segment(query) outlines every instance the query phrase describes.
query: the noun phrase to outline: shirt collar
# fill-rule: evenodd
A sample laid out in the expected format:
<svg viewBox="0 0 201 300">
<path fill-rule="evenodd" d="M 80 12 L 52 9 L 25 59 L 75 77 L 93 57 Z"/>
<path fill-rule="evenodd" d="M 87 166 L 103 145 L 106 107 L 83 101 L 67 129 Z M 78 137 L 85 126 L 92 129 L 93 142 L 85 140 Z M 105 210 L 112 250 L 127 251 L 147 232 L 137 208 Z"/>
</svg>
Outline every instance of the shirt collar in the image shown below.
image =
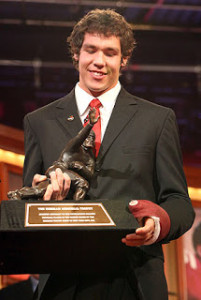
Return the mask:
<svg viewBox="0 0 201 300">
<path fill-rule="evenodd" d="M 81 88 L 80 89 L 79 82 L 78 82 L 75 87 L 75 96 L 79 115 L 81 116 L 85 113 L 89 106 L 89 104 L 94 98 L 95 97 L 89 94 Z M 106 108 L 106 109 L 111 107 L 113 108 L 115 104 L 116 100 L 121 88 L 121 85 L 119 81 L 118 82 L 115 87 L 111 89 L 103 94 L 101 96 L 97 97 L 101 102 L 104 108 Z"/>
</svg>

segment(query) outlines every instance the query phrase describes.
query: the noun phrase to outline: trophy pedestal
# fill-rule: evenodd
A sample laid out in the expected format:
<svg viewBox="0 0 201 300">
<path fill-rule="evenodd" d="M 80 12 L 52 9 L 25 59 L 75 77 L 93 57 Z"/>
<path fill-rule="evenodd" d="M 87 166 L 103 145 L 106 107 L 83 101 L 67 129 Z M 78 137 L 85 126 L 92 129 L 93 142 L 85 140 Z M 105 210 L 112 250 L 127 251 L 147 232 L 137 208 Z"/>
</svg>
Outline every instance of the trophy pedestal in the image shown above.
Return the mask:
<svg viewBox="0 0 201 300">
<path fill-rule="evenodd" d="M 120 241 L 127 233 L 133 233 L 138 226 L 137 221 L 128 210 L 126 201 L 120 200 L 103 200 L 75 202 L 76 201 L 49 202 L 28 200 L 30 201 L 10 200 L 1 202 L 0 253 L 0 273 L 5 274 L 65 272 L 73 273 L 100 272 L 104 272 L 112 268 L 113 272 L 126 264 L 126 260 L 128 248 Z M 107 224 L 103 224 L 99 221 L 95 220 L 93 224 L 84 225 L 79 223 L 74 226 L 61 220 L 65 225 L 58 225 L 56 221 L 52 220 L 52 225 L 34 224 L 26 221 L 27 217 L 25 211 L 27 204 L 36 205 L 40 207 L 39 211 L 43 210 L 43 216 L 45 216 L 44 210 L 44 206 L 50 210 L 53 215 L 59 216 L 58 213 L 52 213 L 52 204 L 54 209 L 61 210 L 63 215 L 70 215 L 66 211 L 66 204 L 71 206 L 82 207 L 86 204 L 90 206 L 99 203 L 105 208 L 111 222 Z M 93 213 L 88 213 L 84 223 L 90 217 Z M 74 215 L 70 214 L 73 219 Z"/>
</svg>

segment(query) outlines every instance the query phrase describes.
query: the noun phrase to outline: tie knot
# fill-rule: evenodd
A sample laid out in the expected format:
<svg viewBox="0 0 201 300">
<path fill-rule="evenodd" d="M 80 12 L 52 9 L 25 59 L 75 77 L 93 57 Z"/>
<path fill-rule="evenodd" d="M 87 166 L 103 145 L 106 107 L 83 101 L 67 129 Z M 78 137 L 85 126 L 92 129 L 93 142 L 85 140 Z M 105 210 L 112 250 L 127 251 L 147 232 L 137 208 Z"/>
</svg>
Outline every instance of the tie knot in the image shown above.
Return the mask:
<svg viewBox="0 0 201 300">
<path fill-rule="evenodd" d="M 96 108 L 96 109 L 100 107 L 102 105 L 100 101 L 98 100 L 100 99 L 94 99 L 90 102 L 89 106 L 92 108 Z"/>
</svg>

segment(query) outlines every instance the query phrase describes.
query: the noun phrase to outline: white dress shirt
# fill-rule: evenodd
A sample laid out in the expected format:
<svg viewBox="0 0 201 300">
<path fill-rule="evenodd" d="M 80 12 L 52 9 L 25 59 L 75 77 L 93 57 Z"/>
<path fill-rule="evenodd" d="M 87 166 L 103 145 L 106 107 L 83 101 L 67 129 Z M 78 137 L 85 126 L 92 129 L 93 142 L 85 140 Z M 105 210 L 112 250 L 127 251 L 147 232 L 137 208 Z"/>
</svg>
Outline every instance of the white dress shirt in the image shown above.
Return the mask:
<svg viewBox="0 0 201 300">
<path fill-rule="evenodd" d="M 84 121 L 88 114 L 89 110 L 89 105 L 91 101 L 92 100 L 96 98 L 97 100 L 98 98 L 102 105 L 99 109 L 100 110 L 101 126 L 101 140 L 102 142 L 111 114 L 113 109 L 116 102 L 116 100 L 121 88 L 121 86 L 119 80 L 115 87 L 106 92 L 100 96 L 99 97 L 95 97 L 89 94 L 81 88 L 80 89 L 79 82 L 78 82 L 75 87 L 75 96 L 78 109 L 78 113 L 83 124 L 84 124 Z"/>
</svg>

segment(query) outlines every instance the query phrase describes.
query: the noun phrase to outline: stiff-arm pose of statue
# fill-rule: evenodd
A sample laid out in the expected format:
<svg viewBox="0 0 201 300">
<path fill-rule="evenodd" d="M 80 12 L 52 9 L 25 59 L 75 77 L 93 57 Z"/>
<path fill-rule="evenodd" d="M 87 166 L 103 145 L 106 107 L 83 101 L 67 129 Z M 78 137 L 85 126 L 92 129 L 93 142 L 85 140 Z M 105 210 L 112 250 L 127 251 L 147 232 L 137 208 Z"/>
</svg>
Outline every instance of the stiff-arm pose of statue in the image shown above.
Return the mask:
<svg viewBox="0 0 201 300">
<path fill-rule="evenodd" d="M 89 111 L 89 123 L 73 138 L 69 141 L 64 149 L 60 155 L 59 159 L 55 161 L 53 165 L 48 168 L 45 174 L 48 178 L 37 185 L 33 187 L 24 187 L 18 190 L 8 192 L 8 199 L 19 200 L 35 198 L 42 198 L 45 192 L 50 181 L 50 173 L 54 171 L 58 168 L 67 173 L 71 180 L 71 191 L 73 194 L 73 200 L 83 200 L 89 188 L 89 182 L 91 178 L 94 173 L 95 162 L 94 151 L 93 153 L 94 147 L 95 135 L 93 131 L 91 130 L 94 124 L 97 122 L 98 118 L 96 118 L 96 109 L 94 108 Z"/>
</svg>

